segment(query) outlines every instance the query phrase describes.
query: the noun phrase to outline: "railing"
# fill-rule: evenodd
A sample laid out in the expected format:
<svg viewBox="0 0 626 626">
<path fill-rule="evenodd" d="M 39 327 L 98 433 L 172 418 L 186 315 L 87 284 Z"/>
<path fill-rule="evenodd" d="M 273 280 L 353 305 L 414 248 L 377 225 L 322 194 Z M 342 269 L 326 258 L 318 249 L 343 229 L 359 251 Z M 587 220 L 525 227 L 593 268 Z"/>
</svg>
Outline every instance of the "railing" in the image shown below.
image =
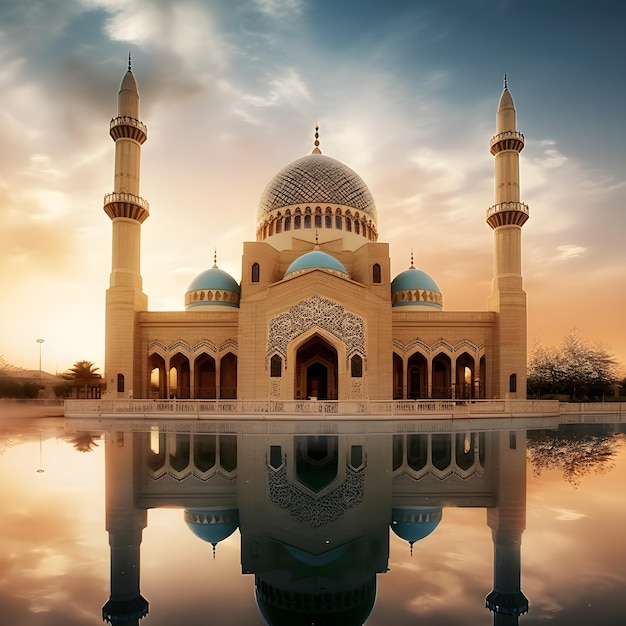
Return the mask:
<svg viewBox="0 0 626 626">
<path fill-rule="evenodd" d="M 526 204 L 519 202 L 503 202 L 491 206 L 487 211 L 487 218 L 494 214 L 505 211 L 517 211 L 529 215 L 529 208 Z"/>
<path fill-rule="evenodd" d="M 258 419 L 267 416 L 276 416 L 323 418 L 351 417 L 362 418 L 366 416 L 383 417 L 410 417 L 423 416 L 457 418 L 484 417 L 489 415 L 500 416 L 537 414 L 542 416 L 559 414 L 559 401 L 491 400 L 351 400 L 334 401 L 314 400 L 185 400 L 148 399 L 134 400 L 68 400 L 65 404 L 65 415 L 69 417 L 76 416 L 127 416 L 195 418 L 199 419 L 225 416 Z"/>
<path fill-rule="evenodd" d="M 143 123 L 135 118 L 127 116 L 118 116 L 120 117 L 113 118 L 110 123 L 110 130 L 118 126 L 131 126 L 138 129 L 147 135 L 147 126 Z"/>
<path fill-rule="evenodd" d="M 147 211 L 149 210 L 149 203 L 143 198 L 134 194 L 123 192 L 119 193 L 115 192 L 104 195 L 104 205 L 116 203 L 128 203 L 140 206 Z"/>
<path fill-rule="evenodd" d="M 497 134 L 491 138 L 490 143 L 490 148 L 500 141 L 508 139 L 514 139 L 519 141 L 524 142 L 524 136 L 521 132 L 508 130 Z"/>
</svg>

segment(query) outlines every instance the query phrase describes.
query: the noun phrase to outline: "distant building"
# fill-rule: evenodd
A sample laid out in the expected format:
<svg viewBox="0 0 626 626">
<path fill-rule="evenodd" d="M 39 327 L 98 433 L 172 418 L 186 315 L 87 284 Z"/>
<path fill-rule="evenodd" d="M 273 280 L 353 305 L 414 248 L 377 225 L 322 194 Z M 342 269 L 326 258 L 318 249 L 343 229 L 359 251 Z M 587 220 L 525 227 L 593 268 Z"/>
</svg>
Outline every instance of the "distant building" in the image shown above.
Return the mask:
<svg viewBox="0 0 626 626">
<path fill-rule="evenodd" d="M 521 272 L 521 228 L 528 218 L 528 207 L 519 200 L 519 157 L 525 138 L 516 129 L 516 111 L 505 81 L 496 116 L 496 133 L 489 145 L 495 160 L 495 204 L 487 210 L 487 221 L 494 234 L 493 283 L 485 311 L 444 311 L 444 296 L 433 278 L 413 266 L 392 278 L 388 244 L 379 241 L 377 206 L 365 182 L 348 166 L 320 152 L 317 132 L 313 152 L 288 164 L 269 181 L 258 205 L 256 241 L 243 243 L 241 284 L 215 265 L 194 278 L 184 295 L 185 311 L 149 312 L 140 270 L 141 225 L 149 215 L 149 205 L 140 195 L 140 155 L 148 130 L 139 119 L 139 93 L 129 64 L 118 95 L 118 116 L 111 121 L 110 133 L 115 143 L 114 192 L 105 196 L 104 209 L 113 222 L 112 271 L 106 297 L 105 373 L 108 398 L 148 397 L 275 399 L 385 399 L 526 397 L 526 301 Z"/>
</svg>

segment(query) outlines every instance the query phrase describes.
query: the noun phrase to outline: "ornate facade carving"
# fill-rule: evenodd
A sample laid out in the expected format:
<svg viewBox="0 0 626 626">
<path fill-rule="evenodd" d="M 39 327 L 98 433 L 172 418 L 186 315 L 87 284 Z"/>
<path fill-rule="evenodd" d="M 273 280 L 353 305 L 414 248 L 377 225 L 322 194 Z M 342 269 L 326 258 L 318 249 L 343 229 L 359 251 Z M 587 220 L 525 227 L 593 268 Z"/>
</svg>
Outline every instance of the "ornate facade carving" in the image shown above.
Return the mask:
<svg viewBox="0 0 626 626">
<path fill-rule="evenodd" d="M 306 300 L 302 300 L 287 311 L 272 318 L 269 323 L 266 357 L 268 360 L 275 353 L 280 354 L 287 363 L 287 351 L 289 343 L 312 328 L 316 327 L 325 330 L 344 343 L 346 347 L 346 358 L 349 359 L 354 354 L 366 355 L 365 324 L 362 318 L 348 311 L 341 305 L 329 299 L 315 295 Z"/>
<path fill-rule="evenodd" d="M 297 521 L 308 524 L 311 528 L 318 528 L 339 519 L 347 509 L 351 508 L 362 502 L 364 495 L 364 489 L 365 479 L 363 471 L 355 471 L 350 466 L 346 467 L 345 480 L 333 490 L 317 499 L 297 486 L 289 482 L 286 467 L 284 466 L 277 471 L 268 468 L 267 473 L 268 477 L 269 497 L 272 504 L 287 511 Z"/>
</svg>

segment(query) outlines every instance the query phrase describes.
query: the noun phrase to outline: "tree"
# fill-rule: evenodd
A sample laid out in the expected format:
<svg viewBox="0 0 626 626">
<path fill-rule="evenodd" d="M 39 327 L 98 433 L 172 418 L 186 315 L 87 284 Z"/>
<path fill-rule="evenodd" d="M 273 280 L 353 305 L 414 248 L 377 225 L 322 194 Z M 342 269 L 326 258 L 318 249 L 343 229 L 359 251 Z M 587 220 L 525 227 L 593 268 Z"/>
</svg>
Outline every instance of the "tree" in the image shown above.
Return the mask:
<svg viewBox="0 0 626 626">
<path fill-rule="evenodd" d="M 566 394 L 572 399 L 588 397 L 602 397 L 617 377 L 616 362 L 612 355 L 602 344 L 594 344 L 584 341 L 575 329 L 567 334 L 558 348 L 536 345 L 530 356 L 528 366 L 528 388 L 531 394 L 538 396 L 550 394 Z"/>
<path fill-rule="evenodd" d="M 70 380 L 72 385 L 83 388 L 83 397 L 87 398 L 87 390 L 89 385 L 101 381 L 101 375 L 96 373 L 99 368 L 95 367 L 93 362 L 84 360 L 76 362 L 68 371 L 63 374 L 63 378 Z"/>
<path fill-rule="evenodd" d="M 539 430 L 528 432 L 527 444 L 530 462 L 535 476 L 541 476 L 542 471 L 559 470 L 566 481 L 575 487 L 579 486 L 584 475 L 591 474 L 603 474 L 613 470 L 619 446 L 619 437 L 612 433 L 586 432 L 576 432 Z"/>
</svg>

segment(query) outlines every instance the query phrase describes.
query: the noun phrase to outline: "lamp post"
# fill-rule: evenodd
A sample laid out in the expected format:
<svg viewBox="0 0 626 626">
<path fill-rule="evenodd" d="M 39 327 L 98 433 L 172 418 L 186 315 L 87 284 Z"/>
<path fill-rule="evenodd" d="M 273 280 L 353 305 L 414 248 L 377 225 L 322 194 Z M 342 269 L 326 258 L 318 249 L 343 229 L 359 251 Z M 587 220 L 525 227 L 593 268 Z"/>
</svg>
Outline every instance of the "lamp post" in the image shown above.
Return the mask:
<svg viewBox="0 0 626 626">
<path fill-rule="evenodd" d="M 40 338 L 35 340 L 39 345 L 39 382 L 41 386 L 42 378 L 42 344 L 44 343 L 44 339 Z"/>
</svg>

